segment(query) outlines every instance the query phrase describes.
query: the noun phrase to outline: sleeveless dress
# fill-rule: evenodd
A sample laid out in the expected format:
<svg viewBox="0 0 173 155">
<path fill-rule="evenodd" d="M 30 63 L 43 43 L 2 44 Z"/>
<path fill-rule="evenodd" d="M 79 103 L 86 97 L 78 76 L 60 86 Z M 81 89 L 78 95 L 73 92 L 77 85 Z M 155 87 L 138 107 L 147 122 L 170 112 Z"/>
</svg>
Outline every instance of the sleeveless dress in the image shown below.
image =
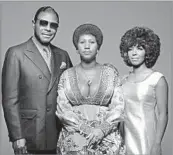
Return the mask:
<svg viewBox="0 0 173 155">
<path fill-rule="evenodd" d="M 127 155 L 149 155 L 152 145 L 155 139 L 156 132 L 157 118 L 157 103 L 156 99 L 155 90 L 157 83 L 162 76 L 163 76 L 161 73 L 154 71 L 143 81 L 141 82 L 136 82 L 136 83 L 128 81 L 128 76 L 125 77 L 122 86 L 123 91 L 124 95 L 125 105 L 125 121 L 124 125 L 125 135 L 125 140 L 126 150 Z"/>
<path fill-rule="evenodd" d="M 62 76 L 61 76 L 58 88 L 57 107 L 56 114 L 61 121 L 63 126 L 59 139 L 57 146 L 59 155 L 117 155 L 124 154 L 124 147 L 121 147 L 122 143 L 122 138 L 120 134 L 118 129 L 118 125 L 119 121 L 123 120 L 124 102 L 121 89 L 119 88 L 120 81 L 115 70 L 108 66 L 103 65 L 101 70 L 101 74 L 99 81 L 100 79 L 100 84 L 98 89 L 94 96 L 86 98 L 82 95 L 78 86 L 78 79 L 76 70 L 75 66 L 63 72 Z M 91 133 L 93 128 L 99 128 L 104 131 L 105 137 L 100 144 L 91 149 L 87 148 L 87 141 L 86 136 Z M 82 134 L 80 133 L 82 130 Z"/>
</svg>

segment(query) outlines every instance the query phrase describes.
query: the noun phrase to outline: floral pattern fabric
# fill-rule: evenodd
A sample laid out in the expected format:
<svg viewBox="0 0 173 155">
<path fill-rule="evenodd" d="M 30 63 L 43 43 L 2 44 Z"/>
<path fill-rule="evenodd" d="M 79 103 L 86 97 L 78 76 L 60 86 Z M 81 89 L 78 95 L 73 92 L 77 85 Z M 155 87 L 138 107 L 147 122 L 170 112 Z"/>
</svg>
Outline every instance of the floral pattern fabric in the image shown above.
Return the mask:
<svg viewBox="0 0 173 155">
<path fill-rule="evenodd" d="M 125 149 L 123 145 L 123 141 L 118 128 L 118 123 L 123 120 L 124 105 L 124 101 L 122 92 L 119 81 L 118 73 L 115 69 L 108 65 L 103 65 L 101 71 L 100 81 L 100 85 L 96 94 L 92 97 L 87 98 L 82 95 L 78 86 L 78 81 L 76 69 L 75 67 L 68 69 L 64 71 L 60 79 L 58 88 L 57 107 L 56 114 L 63 124 L 63 128 L 58 142 L 58 150 L 60 155 L 91 155 L 118 155 L 125 154 Z M 93 128 L 100 128 L 103 132 L 105 136 L 104 137 L 100 144 L 97 145 L 90 149 L 87 146 L 87 141 L 86 136 L 91 133 Z"/>
</svg>

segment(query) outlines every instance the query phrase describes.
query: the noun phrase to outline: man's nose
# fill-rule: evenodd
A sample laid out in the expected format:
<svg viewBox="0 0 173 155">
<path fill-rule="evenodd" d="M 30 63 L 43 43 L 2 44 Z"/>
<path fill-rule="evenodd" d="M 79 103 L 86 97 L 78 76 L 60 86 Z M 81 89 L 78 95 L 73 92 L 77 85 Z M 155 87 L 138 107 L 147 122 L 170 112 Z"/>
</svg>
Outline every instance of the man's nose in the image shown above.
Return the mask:
<svg viewBox="0 0 173 155">
<path fill-rule="evenodd" d="M 47 24 L 46 29 L 47 31 L 51 31 L 51 29 L 50 24 Z"/>
</svg>

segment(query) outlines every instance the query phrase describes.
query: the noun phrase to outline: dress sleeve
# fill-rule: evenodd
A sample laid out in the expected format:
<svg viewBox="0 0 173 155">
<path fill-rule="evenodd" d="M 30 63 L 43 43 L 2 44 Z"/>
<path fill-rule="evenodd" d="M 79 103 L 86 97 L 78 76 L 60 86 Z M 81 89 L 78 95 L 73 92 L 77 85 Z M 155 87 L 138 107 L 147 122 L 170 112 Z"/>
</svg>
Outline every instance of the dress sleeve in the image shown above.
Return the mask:
<svg viewBox="0 0 173 155">
<path fill-rule="evenodd" d="M 109 104 L 108 109 L 106 112 L 106 114 L 103 122 L 100 127 L 104 133 L 106 135 L 110 133 L 113 129 L 117 128 L 118 123 L 121 121 L 123 121 L 124 117 L 124 99 L 122 89 L 120 85 L 119 86 L 119 82 L 118 85 L 115 86 L 113 94 L 111 99 L 111 103 Z"/>
<path fill-rule="evenodd" d="M 65 128 L 68 130 L 72 129 L 73 130 L 78 131 L 79 125 L 81 121 L 80 121 L 79 117 L 74 111 L 73 107 L 70 103 L 66 95 L 65 90 L 66 89 L 65 86 L 66 79 L 65 75 L 66 71 L 61 75 L 60 80 L 58 86 L 58 90 L 57 103 L 56 114 Z"/>
</svg>

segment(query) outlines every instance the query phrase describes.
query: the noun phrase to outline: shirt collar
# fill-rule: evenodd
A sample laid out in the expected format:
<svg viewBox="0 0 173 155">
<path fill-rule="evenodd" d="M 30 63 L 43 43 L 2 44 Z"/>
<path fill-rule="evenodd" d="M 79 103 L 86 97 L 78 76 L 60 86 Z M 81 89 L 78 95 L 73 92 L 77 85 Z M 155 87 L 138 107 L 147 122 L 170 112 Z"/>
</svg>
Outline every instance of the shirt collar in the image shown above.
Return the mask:
<svg viewBox="0 0 173 155">
<path fill-rule="evenodd" d="M 40 43 L 36 38 L 34 35 L 32 38 L 32 40 L 36 46 L 39 50 L 40 52 L 40 50 L 43 51 L 43 49 L 48 49 L 46 50 L 50 51 L 50 46 L 44 46 L 41 44 Z"/>
</svg>

